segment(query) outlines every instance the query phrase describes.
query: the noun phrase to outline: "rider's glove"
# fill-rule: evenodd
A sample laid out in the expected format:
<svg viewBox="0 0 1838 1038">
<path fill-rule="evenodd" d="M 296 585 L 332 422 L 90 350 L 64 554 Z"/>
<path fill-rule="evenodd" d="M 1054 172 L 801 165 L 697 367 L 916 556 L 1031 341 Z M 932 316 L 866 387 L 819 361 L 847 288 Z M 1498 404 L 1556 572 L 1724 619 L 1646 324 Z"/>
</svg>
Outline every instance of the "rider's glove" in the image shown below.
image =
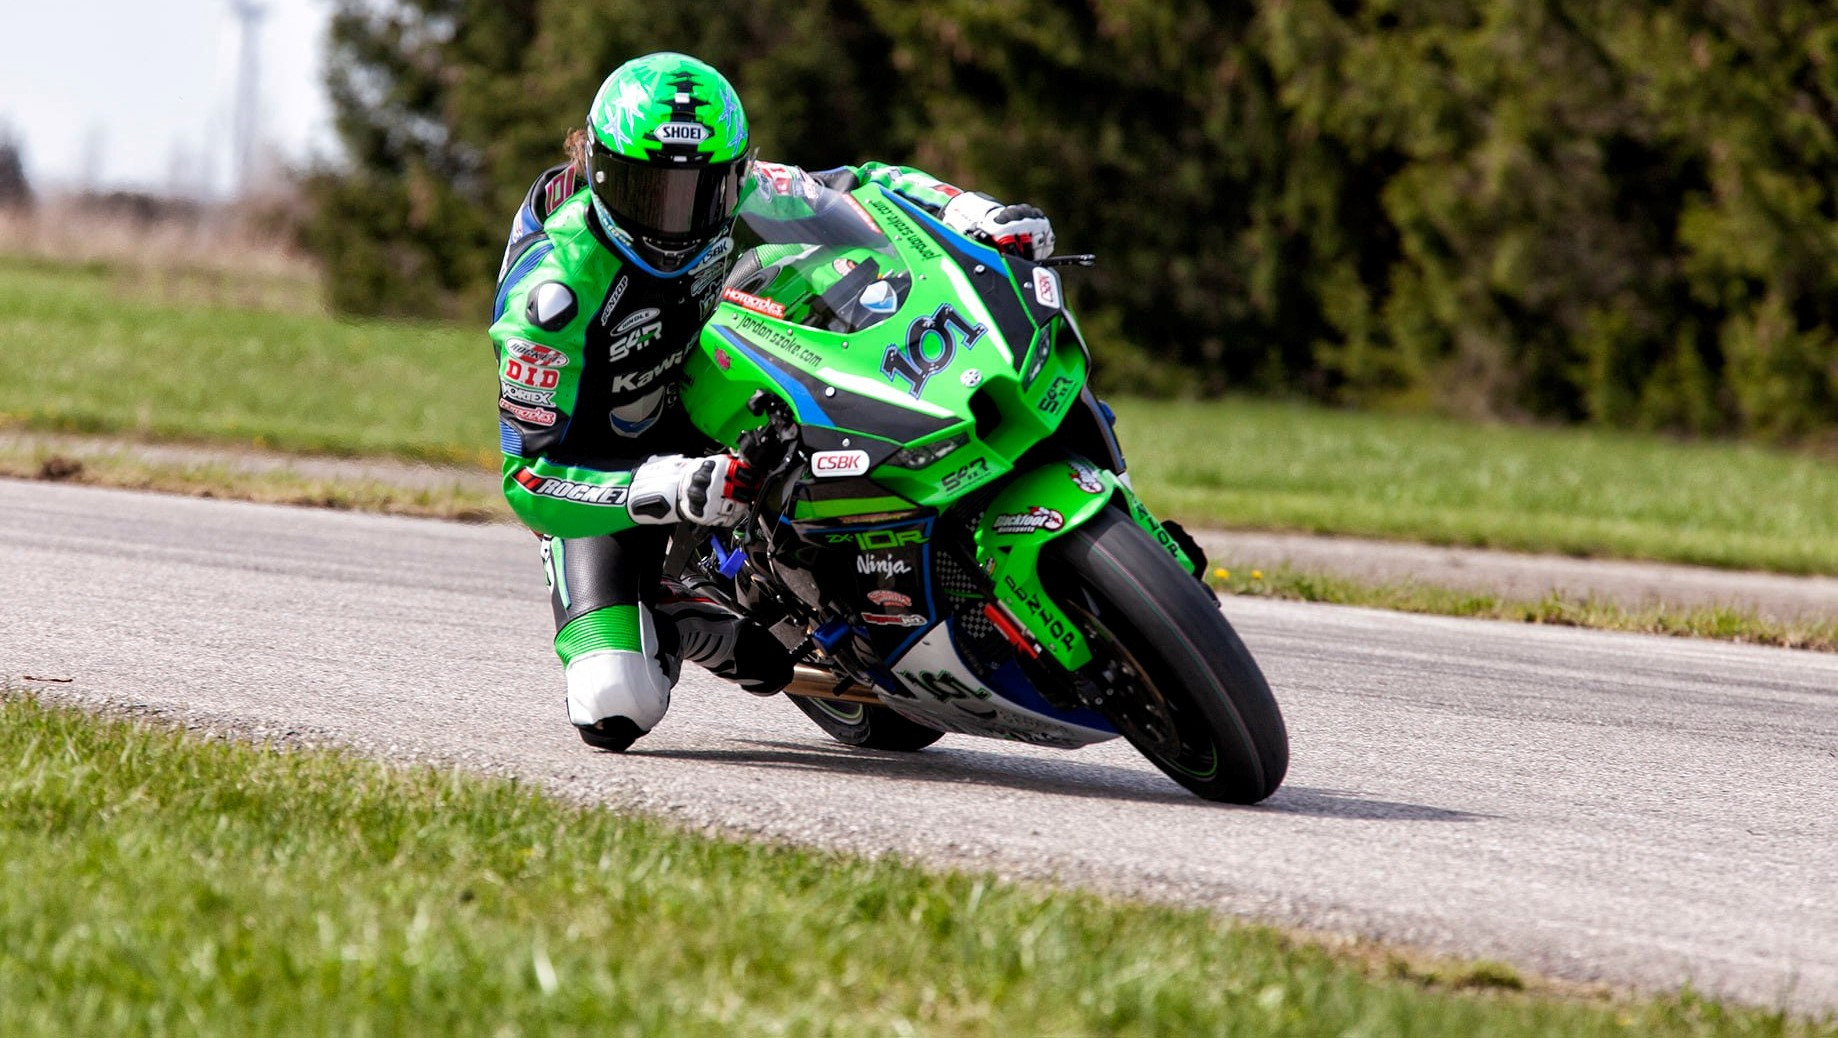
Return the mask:
<svg viewBox="0 0 1838 1038">
<path fill-rule="evenodd" d="M 1037 261 L 1049 257 L 1054 250 L 1055 238 L 1049 220 L 1039 208 L 1026 204 L 1003 205 L 985 194 L 966 192 L 953 197 L 940 212 L 942 223 L 963 235 L 992 243 L 999 250 Z"/>
<path fill-rule="evenodd" d="M 627 511 L 635 522 L 646 524 L 670 524 L 685 520 L 704 525 L 730 525 L 740 520 L 758 491 L 756 472 L 746 461 L 727 453 L 692 459 L 677 455 L 661 455 L 648 459 L 634 471 L 627 498 Z"/>
</svg>

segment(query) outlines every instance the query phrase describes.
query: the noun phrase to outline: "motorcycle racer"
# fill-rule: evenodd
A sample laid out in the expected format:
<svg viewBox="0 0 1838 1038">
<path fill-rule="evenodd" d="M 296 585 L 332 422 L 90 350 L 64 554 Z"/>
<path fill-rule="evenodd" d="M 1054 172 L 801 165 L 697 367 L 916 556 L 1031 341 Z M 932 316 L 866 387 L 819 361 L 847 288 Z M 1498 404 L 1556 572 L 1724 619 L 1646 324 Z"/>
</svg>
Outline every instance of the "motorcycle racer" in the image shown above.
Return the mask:
<svg viewBox="0 0 1838 1038">
<path fill-rule="evenodd" d="M 763 695 L 778 691 L 792 678 L 791 655 L 765 628 L 659 580 L 671 529 L 683 521 L 720 528 L 738 521 L 755 492 L 749 467 L 696 433 L 678 402 L 676 376 L 719 301 L 734 260 L 733 217 L 747 191 L 790 193 L 807 177 L 844 191 L 875 183 L 938 215 L 948 227 L 1032 260 L 1049 256 L 1055 240 L 1042 211 L 963 191 L 910 167 L 872 163 L 816 173 L 750 160 L 747 118 L 735 90 L 717 70 L 687 55 L 660 52 L 629 61 L 609 75 L 592 101 L 585 130 L 570 134 L 570 160 L 538 176 L 513 221 L 496 291 L 490 335 L 498 368 L 503 490 L 512 509 L 541 538 L 570 720 L 591 747 L 622 751 L 662 720 L 683 658 Z"/>
</svg>

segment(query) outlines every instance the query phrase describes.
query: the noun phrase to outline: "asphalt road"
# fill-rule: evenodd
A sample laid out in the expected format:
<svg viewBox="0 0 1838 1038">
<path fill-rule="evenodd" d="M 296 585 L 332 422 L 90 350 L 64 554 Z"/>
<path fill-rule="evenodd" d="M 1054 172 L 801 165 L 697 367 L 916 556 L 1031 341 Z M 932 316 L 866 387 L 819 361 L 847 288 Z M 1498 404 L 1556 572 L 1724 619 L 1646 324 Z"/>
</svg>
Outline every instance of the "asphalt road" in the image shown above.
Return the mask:
<svg viewBox="0 0 1838 1038">
<path fill-rule="evenodd" d="M 334 741 L 397 758 L 448 762 L 535 779 L 563 794 L 641 808 L 700 825 L 1210 906 L 1253 918 L 1504 960 L 1539 973 L 1664 990 L 1683 984 L 1764 1004 L 1838 1011 L 1838 655 L 1251 600 L 1228 600 L 1226 610 L 1264 666 L 1289 719 L 1295 758 L 1286 786 L 1259 808 L 1228 808 L 1195 801 L 1117 742 L 1068 753 L 952 736 L 916 757 L 862 753 L 831 743 L 786 701 L 756 699 L 694 671 L 662 726 L 626 757 L 589 753 L 566 725 L 535 543 L 520 531 L 0 480 L 0 676 L 74 679 L 35 687 L 88 704 L 148 710 L 251 735 Z"/>
</svg>

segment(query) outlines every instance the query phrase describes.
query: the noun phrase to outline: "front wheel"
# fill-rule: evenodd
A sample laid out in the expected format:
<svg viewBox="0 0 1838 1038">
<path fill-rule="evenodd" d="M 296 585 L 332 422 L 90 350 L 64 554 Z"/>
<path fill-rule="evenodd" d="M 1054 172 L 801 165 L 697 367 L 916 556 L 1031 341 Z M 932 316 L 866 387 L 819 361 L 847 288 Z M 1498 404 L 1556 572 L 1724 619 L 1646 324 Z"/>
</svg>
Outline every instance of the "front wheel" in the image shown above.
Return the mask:
<svg viewBox="0 0 1838 1038">
<path fill-rule="evenodd" d="M 1145 757 L 1181 785 L 1204 799 L 1244 804 L 1259 802 L 1277 789 L 1288 768 L 1288 739 L 1281 713 L 1258 666 L 1219 609 L 1214 597 L 1141 529 L 1116 509 L 1107 509 L 1047 547 L 1041 571 L 1052 575 L 1049 590 L 1084 632 L 1095 657 L 1090 669 L 1104 693 L 1100 709 Z"/>
</svg>

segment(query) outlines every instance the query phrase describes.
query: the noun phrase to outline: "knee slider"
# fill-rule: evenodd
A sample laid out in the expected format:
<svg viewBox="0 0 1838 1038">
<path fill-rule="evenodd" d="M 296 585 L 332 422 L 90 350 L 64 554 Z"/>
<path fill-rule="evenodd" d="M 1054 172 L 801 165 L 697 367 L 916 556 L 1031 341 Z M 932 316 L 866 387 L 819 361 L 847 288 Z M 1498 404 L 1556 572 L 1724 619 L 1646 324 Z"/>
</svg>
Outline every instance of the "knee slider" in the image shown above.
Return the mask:
<svg viewBox="0 0 1838 1038">
<path fill-rule="evenodd" d="M 565 665 L 569 720 L 578 727 L 589 727 L 609 718 L 624 717 L 644 733 L 659 723 L 667 710 L 674 676 L 666 671 L 658 657 L 657 633 L 649 609 L 639 605 L 607 607 L 574 619 L 556 637 L 556 648 Z"/>
</svg>

